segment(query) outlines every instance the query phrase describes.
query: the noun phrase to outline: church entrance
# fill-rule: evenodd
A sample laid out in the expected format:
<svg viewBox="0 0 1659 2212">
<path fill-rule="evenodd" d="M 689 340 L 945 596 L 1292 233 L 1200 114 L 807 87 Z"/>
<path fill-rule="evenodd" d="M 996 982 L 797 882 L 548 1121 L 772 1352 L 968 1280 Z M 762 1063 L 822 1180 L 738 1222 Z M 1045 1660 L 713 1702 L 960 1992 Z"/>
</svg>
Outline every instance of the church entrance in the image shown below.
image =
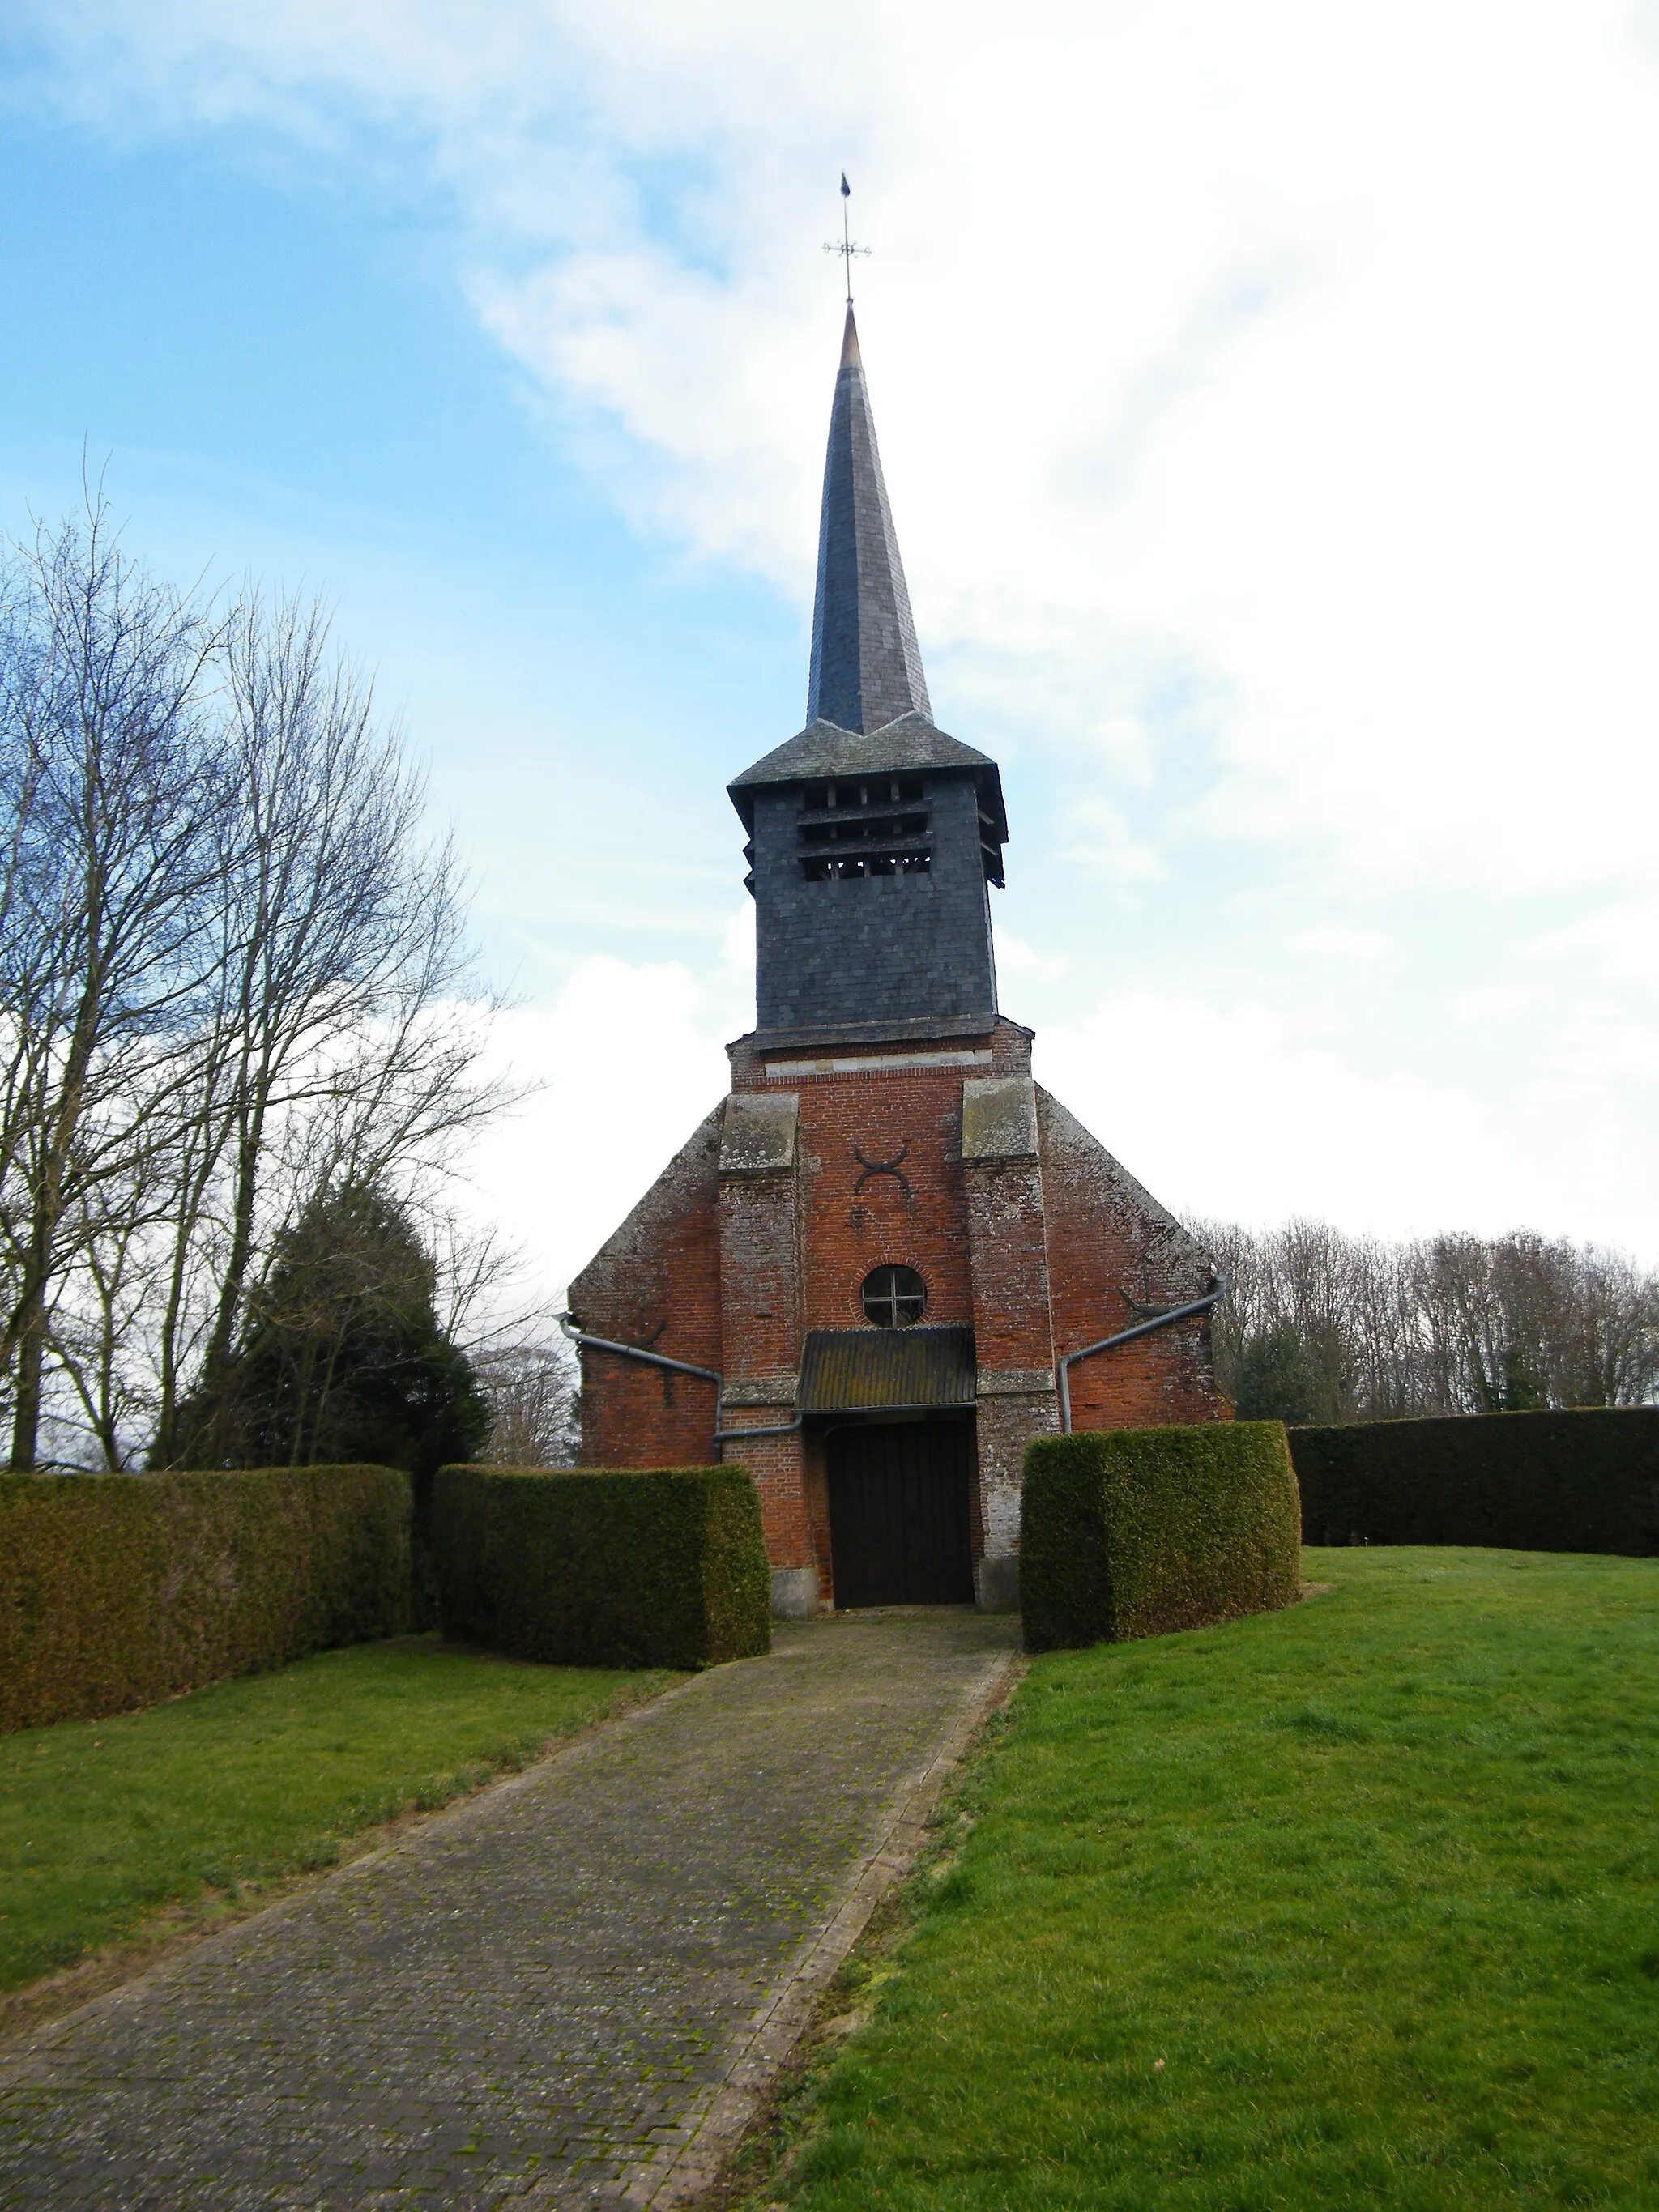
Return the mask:
<svg viewBox="0 0 1659 2212">
<path fill-rule="evenodd" d="M 958 1420 L 848 1425 L 834 1428 L 827 1437 L 828 1483 L 835 1601 L 839 1608 L 907 1604 L 963 1604 L 974 1601 L 970 1522 L 970 1486 L 975 1462 L 972 1424 Z"/>
</svg>

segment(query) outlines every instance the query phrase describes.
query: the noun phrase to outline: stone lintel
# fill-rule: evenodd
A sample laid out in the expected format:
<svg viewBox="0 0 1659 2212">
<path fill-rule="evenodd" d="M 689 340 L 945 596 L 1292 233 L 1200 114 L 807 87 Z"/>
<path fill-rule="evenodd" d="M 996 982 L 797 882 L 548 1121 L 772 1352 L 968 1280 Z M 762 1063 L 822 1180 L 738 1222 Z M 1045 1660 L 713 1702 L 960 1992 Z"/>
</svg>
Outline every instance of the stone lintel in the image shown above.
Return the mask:
<svg viewBox="0 0 1659 2212">
<path fill-rule="evenodd" d="M 1054 1373 L 1046 1368 L 1030 1369 L 987 1370 L 981 1366 L 977 1374 L 976 1395 L 979 1398 L 1045 1395 L 1054 1396 L 1056 1387 Z"/>
<path fill-rule="evenodd" d="M 1038 1152 L 1035 1085 L 1030 1075 L 1014 1074 L 969 1079 L 963 1081 L 962 1155 L 965 1164 L 1035 1160 Z"/>
<path fill-rule="evenodd" d="M 934 1052 L 890 1053 L 877 1056 L 848 1056 L 813 1060 L 791 1060 L 767 1064 L 764 1072 L 768 1082 L 854 1073 L 884 1074 L 990 1065 L 994 1059 L 992 1048 L 960 1048 Z"/>
<path fill-rule="evenodd" d="M 758 1376 L 744 1380 L 727 1379 L 722 1396 L 722 1408 L 726 1412 L 740 1409 L 760 1408 L 793 1413 L 799 1387 L 799 1376 L 795 1371 Z"/>
<path fill-rule="evenodd" d="M 719 1166 L 721 1175 L 752 1176 L 787 1172 L 793 1168 L 799 1115 L 798 1092 L 761 1093 L 744 1092 L 732 1094 L 726 1102 Z"/>
</svg>

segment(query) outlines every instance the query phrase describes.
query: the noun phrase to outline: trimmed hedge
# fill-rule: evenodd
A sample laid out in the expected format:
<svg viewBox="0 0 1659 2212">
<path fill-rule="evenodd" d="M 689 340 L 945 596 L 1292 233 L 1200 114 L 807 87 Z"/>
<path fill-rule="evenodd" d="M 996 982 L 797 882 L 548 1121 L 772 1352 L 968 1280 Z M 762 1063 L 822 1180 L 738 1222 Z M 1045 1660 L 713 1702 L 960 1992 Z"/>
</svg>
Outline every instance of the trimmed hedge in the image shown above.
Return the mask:
<svg viewBox="0 0 1659 2212">
<path fill-rule="evenodd" d="M 1647 1556 L 1659 1554 L 1659 1408 L 1586 1409 L 1430 1418 L 1291 1430 L 1291 1449 L 1303 1499 L 1304 1540 L 1310 1544 L 1370 1543 L 1470 1546 Z"/>
<path fill-rule="evenodd" d="M 770 1648 L 769 1578 L 757 1496 L 750 1474 L 738 1466 L 640 1472 L 442 1468 L 435 1480 L 432 1541 L 445 1633 L 519 1657 L 576 1665 L 695 1667 L 765 1652 Z"/>
<path fill-rule="evenodd" d="M 1292 1602 L 1299 1590 L 1299 1515 L 1295 1478 L 1280 1423 L 1218 1422 L 1191 1426 L 1085 1433 L 1039 1439 L 1027 1449 L 1022 1518 L 1020 1587 L 1024 1644 L 1033 1651 L 1152 1636 L 1277 1608 Z"/>
<path fill-rule="evenodd" d="M 0 1731 L 106 1715 L 153 1702 L 228 1676 L 266 1670 L 322 1648 L 398 1634 L 409 1625 L 410 1492 L 407 1475 L 385 1468 L 356 1466 L 148 1475 L 0 1476 Z"/>
</svg>

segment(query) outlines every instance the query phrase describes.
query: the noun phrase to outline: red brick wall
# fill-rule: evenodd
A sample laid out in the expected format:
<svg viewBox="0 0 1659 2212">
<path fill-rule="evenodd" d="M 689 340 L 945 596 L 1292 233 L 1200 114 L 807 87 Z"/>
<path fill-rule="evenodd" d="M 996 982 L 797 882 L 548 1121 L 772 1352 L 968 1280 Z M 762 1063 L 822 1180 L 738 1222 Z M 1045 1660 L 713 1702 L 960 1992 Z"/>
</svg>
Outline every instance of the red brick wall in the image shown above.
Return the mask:
<svg viewBox="0 0 1659 2212">
<path fill-rule="evenodd" d="M 800 1277 L 797 1237 L 796 1176 L 787 1172 L 721 1176 L 719 1196 L 720 1281 L 727 1385 L 785 1378 L 782 1403 L 793 1403 L 794 1376 L 799 1363 Z"/>
<path fill-rule="evenodd" d="M 981 1370 L 1048 1370 L 1053 1361 L 1043 1177 L 1036 1161 L 969 1166 L 963 1170 L 964 1208 L 972 1268 L 971 1296 L 977 1360 Z"/>
<path fill-rule="evenodd" d="M 1132 1326 L 1143 1317 L 1136 1305 L 1156 1307 L 1178 1304 L 1201 1296 L 1210 1283 L 1209 1264 L 1174 1220 L 1057 1101 L 1038 1090 L 1054 1346 L 1058 1356 Z M 1228 1417 L 1229 1408 L 1214 1385 L 1206 1323 L 1198 1320 L 1171 1327 L 1079 1364 L 1070 1370 L 1074 1428 L 1080 1430 L 1191 1423 Z"/>
<path fill-rule="evenodd" d="M 860 1326 L 860 1284 L 872 1267 L 888 1261 L 915 1266 L 929 1285 L 928 1322 L 973 1326 L 987 1392 L 977 1411 L 981 1487 L 975 1506 L 975 1546 L 997 1553 L 1012 1547 L 1024 1445 L 1058 1423 L 1048 1382 L 1054 1356 L 1134 1323 L 1140 1305 L 1178 1304 L 1208 1287 L 1208 1265 L 1177 1224 L 1056 1101 L 1037 1091 L 1042 1164 L 963 1165 L 960 1157 L 962 1082 L 970 1076 L 1029 1072 L 1030 1036 L 1004 1022 L 990 1038 L 963 1042 L 993 1056 L 969 1065 L 800 1073 L 772 1084 L 746 1041 L 732 1048 L 734 1091 L 794 1091 L 800 1108 L 795 1172 L 719 1175 L 721 1103 L 571 1288 L 572 1307 L 585 1328 L 726 1371 L 728 1427 L 770 1425 L 788 1418 L 804 1330 Z M 714 1455 L 714 1386 L 599 1352 L 584 1354 L 584 1463 L 641 1467 L 704 1462 Z M 1213 1383 L 1206 1323 L 1194 1320 L 1084 1362 L 1071 1370 L 1074 1426 L 1085 1429 L 1227 1418 L 1230 1410 Z M 827 1597 L 831 1561 L 822 1440 L 812 1431 L 726 1449 L 755 1472 L 774 1565 L 816 1565 Z M 944 1047 L 848 1048 L 840 1057 L 870 1061 Z M 902 1178 L 866 1172 L 865 1163 L 897 1161 Z"/>
<path fill-rule="evenodd" d="M 1231 1418 L 1230 1407 L 1212 1385 L 1207 1328 L 1198 1318 L 1154 1333 L 1146 1338 L 1079 1363 L 1069 1370 L 1073 1429 L 1079 1431 L 1176 1425 Z"/>
<path fill-rule="evenodd" d="M 569 1288 L 570 1308 L 584 1330 L 718 1370 L 722 1365 L 717 1193 L 721 1101 Z M 714 1385 L 602 1352 L 585 1350 L 582 1353 L 582 1464 L 640 1468 L 708 1464 L 714 1457 Z"/>
<path fill-rule="evenodd" d="M 933 1325 L 969 1325 L 973 1307 L 959 1146 L 961 1074 L 948 1073 L 860 1074 L 801 1085 L 799 1203 L 802 1214 L 807 1328 L 844 1328 L 864 1325 L 860 1289 L 870 1270 L 880 1264 L 900 1263 L 916 1267 L 928 1286 L 926 1321 Z M 897 1160 L 899 1176 L 870 1174 L 860 1163 Z"/>
<path fill-rule="evenodd" d="M 759 1497 L 769 1561 L 774 1568 L 802 1568 L 817 1564 L 803 1472 L 802 1437 L 799 1431 L 790 1435 L 759 1439 L 749 1444 L 731 1437 L 724 1447 L 726 1462 L 744 1466 L 754 1479 Z M 769 1413 L 741 1413 L 732 1416 L 727 1426 L 772 1425 Z M 821 1586 L 827 1578 L 820 1569 Z"/>
<path fill-rule="evenodd" d="M 784 1063 L 824 1058 L 895 1062 L 892 1071 L 803 1074 L 794 1066 L 783 1083 L 770 1081 L 746 1041 L 732 1048 L 733 1089 L 795 1092 L 799 1101 L 797 1189 L 803 1281 L 803 1328 L 845 1328 L 863 1325 L 860 1286 L 872 1267 L 890 1262 L 915 1266 L 929 1285 L 928 1323 L 971 1325 L 974 1308 L 960 1145 L 962 1085 L 963 1077 L 1029 1068 L 1030 1036 L 1012 1024 L 1000 1023 L 991 1036 L 959 1040 L 961 1049 L 990 1051 L 989 1062 L 916 1069 L 896 1064 L 915 1054 L 952 1050 L 958 1041 L 852 1048 L 817 1055 L 805 1049 L 772 1056 Z M 896 1161 L 902 1178 L 866 1172 L 866 1162 Z"/>
</svg>

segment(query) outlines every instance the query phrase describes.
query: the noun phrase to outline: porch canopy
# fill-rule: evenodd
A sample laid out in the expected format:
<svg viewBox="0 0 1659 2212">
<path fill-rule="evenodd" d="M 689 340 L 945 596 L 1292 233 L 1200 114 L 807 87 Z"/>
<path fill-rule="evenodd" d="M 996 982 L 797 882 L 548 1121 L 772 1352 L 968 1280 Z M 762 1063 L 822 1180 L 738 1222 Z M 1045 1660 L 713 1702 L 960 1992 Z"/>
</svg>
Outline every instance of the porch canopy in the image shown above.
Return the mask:
<svg viewBox="0 0 1659 2212">
<path fill-rule="evenodd" d="M 805 1338 L 796 1407 L 803 1415 L 848 1412 L 909 1412 L 955 1407 L 971 1408 L 975 1403 L 976 1363 L 974 1332 L 970 1328 L 912 1327 L 809 1331 Z"/>
</svg>

